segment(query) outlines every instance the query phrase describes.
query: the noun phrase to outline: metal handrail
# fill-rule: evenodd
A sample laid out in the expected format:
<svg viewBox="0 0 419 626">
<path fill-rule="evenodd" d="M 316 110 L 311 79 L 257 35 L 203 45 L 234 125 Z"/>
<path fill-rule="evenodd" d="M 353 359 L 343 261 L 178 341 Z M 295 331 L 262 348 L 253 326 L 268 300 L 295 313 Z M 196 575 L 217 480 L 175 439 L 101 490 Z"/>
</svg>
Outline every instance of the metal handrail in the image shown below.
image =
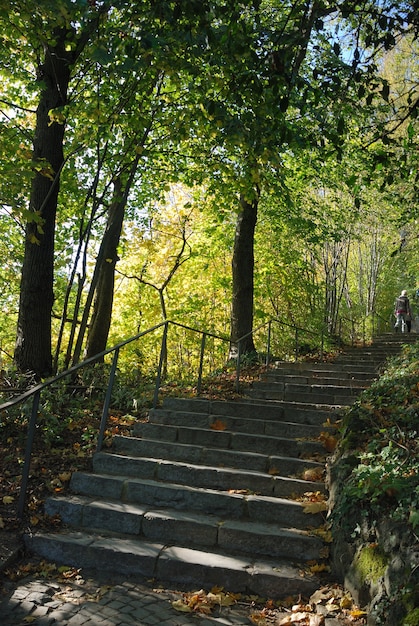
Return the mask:
<svg viewBox="0 0 419 626">
<path fill-rule="evenodd" d="M 298 360 L 299 348 L 299 332 L 303 332 L 315 336 L 319 334 L 314 331 L 309 330 L 279 319 L 280 318 L 271 317 L 268 321 L 261 324 L 260 326 L 243 336 L 236 342 L 237 346 L 236 386 L 236 391 L 239 391 L 240 370 L 241 358 L 241 350 L 240 348 L 243 341 L 263 328 L 268 327 L 267 342 L 266 359 L 265 364 L 268 368 L 270 363 L 271 339 L 272 325 L 275 322 L 283 326 L 293 329 L 295 333 L 294 346 L 295 360 Z M 323 358 L 324 350 L 324 332 L 323 328 L 320 332 L 321 343 L 320 352 L 320 358 Z"/>
<path fill-rule="evenodd" d="M 295 356 L 298 357 L 298 333 L 303 332 L 316 335 L 314 331 L 302 328 L 276 318 L 271 318 L 233 343 L 230 337 L 199 329 L 171 320 L 166 320 L 119 343 L 81 362 L 45 381 L 35 385 L 23 393 L 0 405 L 0 413 L 7 410 L 16 405 L 24 402 L 32 397 L 32 406 L 29 422 L 21 484 L 17 510 L 18 517 L 22 519 L 24 513 L 33 443 L 36 430 L 37 415 L 42 391 L 65 377 L 71 376 L 81 369 L 104 359 L 104 357 L 113 353 L 113 357 L 105 396 L 99 428 L 97 444 L 97 451 L 101 450 L 106 429 L 111 398 L 118 360 L 121 348 L 159 329 L 164 327 L 161 346 L 153 400 L 153 408 L 157 407 L 159 390 L 161 386 L 164 357 L 166 353 L 168 328 L 170 324 L 196 333 L 201 334 L 201 343 L 198 374 L 197 393 L 200 394 L 201 389 L 204 355 L 206 340 L 209 337 L 237 345 L 236 376 L 236 390 L 239 391 L 241 355 L 240 346 L 244 340 L 251 335 L 268 326 L 266 365 L 269 366 L 271 333 L 272 323 L 277 323 L 295 330 Z M 321 350 L 323 355 L 324 334 L 321 330 Z"/>
</svg>

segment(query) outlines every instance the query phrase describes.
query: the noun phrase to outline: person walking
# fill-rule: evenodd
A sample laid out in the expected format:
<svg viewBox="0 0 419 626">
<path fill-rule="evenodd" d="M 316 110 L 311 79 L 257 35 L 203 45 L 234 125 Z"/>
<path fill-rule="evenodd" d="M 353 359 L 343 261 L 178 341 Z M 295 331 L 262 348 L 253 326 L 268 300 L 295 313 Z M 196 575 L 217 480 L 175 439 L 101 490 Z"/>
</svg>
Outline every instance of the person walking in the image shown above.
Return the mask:
<svg viewBox="0 0 419 626">
<path fill-rule="evenodd" d="M 402 290 L 400 296 L 399 295 L 395 302 L 394 314 L 396 318 L 395 328 L 396 332 L 399 330 L 404 333 L 405 332 L 410 332 L 410 329 L 407 320 L 411 320 L 411 313 L 410 302 L 406 290 Z"/>
</svg>

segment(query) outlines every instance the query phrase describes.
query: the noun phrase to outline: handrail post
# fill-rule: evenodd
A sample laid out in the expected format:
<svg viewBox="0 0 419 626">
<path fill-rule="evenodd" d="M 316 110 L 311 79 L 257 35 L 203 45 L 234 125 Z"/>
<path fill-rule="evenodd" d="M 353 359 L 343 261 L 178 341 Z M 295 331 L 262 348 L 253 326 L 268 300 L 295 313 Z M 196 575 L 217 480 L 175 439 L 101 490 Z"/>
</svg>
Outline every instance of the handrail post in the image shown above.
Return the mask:
<svg viewBox="0 0 419 626">
<path fill-rule="evenodd" d="M 20 520 L 23 519 L 27 490 L 30 467 L 32 449 L 36 428 L 36 424 L 41 392 L 39 389 L 34 395 L 32 405 L 31 415 L 29 423 L 23 471 L 17 510 L 17 515 Z"/>
<path fill-rule="evenodd" d="M 299 349 L 298 342 L 298 329 L 296 326 L 295 331 L 295 361 L 298 361 L 298 347 Z"/>
<path fill-rule="evenodd" d="M 267 350 L 266 359 L 265 363 L 267 369 L 268 368 L 270 363 L 270 355 L 271 335 L 271 330 L 272 320 L 269 320 L 268 325 L 267 344 Z"/>
<path fill-rule="evenodd" d="M 99 433 L 98 438 L 96 451 L 100 452 L 102 448 L 105 431 L 107 422 L 110 403 L 116 370 L 119 354 L 119 348 L 115 349 L 114 354 L 105 398 L 103 407 Z"/>
<path fill-rule="evenodd" d="M 236 392 L 239 393 L 240 387 L 240 370 L 241 362 L 240 364 L 241 358 L 241 344 L 240 339 L 237 344 L 237 354 L 236 375 L 236 382 L 235 386 L 236 388 Z"/>
<path fill-rule="evenodd" d="M 321 334 L 321 342 L 320 357 L 322 361 L 324 357 L 324 332 L 322 329 Z"/>
<path fill-rule="evenodd" d="M 201 391 L 202 379 L 203 365 L 204 355 L 206 340 L 206 332 L 202 333 L 201 344 L 200 355 L 199 368 L 197 386 L 197 395 L 199 396 Z"/>
<path fill-rule="evenodd" d="M 168 322 L 165 322 L 162 340 L 158 368 L 155 387 L 153 402 L 153 408 L 157 408 L 159 390 L 161 385 L 162 374 L 163 362 L 165 353 L 166 355 L 167 340 L 168 326 Z"/>
</svg>

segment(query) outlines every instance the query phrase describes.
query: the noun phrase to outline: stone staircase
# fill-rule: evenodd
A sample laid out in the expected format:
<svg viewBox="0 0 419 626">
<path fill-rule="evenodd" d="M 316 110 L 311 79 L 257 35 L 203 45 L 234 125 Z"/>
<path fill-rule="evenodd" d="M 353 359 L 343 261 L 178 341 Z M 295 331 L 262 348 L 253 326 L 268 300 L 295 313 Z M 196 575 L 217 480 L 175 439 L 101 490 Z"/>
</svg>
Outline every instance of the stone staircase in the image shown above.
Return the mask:
<svg viewBox="0 0 419 626">
<path fill-rule="evenodd" d="M 56 533 L 39 532 L 25 537 L 28 549 L 50 560 L 78 567 L 92 567 L 179 585 L 208 588 L 217 585 L 232 591 L 277 598 L 298 594 L 308 597 L 321 583 L 308 564 L 327 559 L 327 549 L 321 538 L 327 511 L 322 509 L 321 496 L 325 489 L 322 478 L 327 452 L 323 443 L 333 434 L 335 419 L 378 374 L 379 368 L 387 356 L 398 351 L 402 342 L 416 340 L 415 336 L 387 335 L 370 347 L 347 350 L 332 362 L 277 363 L 262 380 L 255 383 L 249 398 L 233 402 L 167 398 L 162 407 L 151 411 L 148 423 L 136 423 L 131 437 L 115 436 L 111 449 L 94 454 L 92 472 L 75 472 L 71 480 L 71 495 L 52 497 L 45 503 L 46 514 L 60 516 L 64 526 Z M 313 498 L 320 506 L 310 507 Z"/>
</svg>

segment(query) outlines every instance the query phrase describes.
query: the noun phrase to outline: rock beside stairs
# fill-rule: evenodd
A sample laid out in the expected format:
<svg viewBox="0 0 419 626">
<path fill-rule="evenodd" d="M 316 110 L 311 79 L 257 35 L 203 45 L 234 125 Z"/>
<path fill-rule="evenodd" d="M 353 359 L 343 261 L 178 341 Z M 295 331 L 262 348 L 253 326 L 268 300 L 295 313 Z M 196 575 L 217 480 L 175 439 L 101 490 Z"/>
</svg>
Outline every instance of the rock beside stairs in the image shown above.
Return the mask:
<svg viewBox="0 0 419 626">
<path fill-rule="evenodd" d="M 253 389 L 250 397 L 236 402 L 167 398 L 161 407 L 151 411 L 148 422 L 136 424 L 131 437 L 115 437 L 111 449 L 94 454 L 92 472 L 75 472 L 71 478 L 71 495 L 50 497 L 45 506 L 46 514 L 61 517 L 64 526 L 56 533 L 39 532 L 25 537 L 27 547 L 43 557 L 66 565 L 113 570 L 124 575 L 151 578 L 164 582 L 206 588 L 216 585 L 232 591 L 274 598 L 296 595 L 309 596 L 321 583 L 316 573 L 327 560 L 327 545 L 323 541 L 327 509 L 323 473 L 327 452 L 324 443 L 335 431 L 334 423 L 341 413 L 375 377 L 386 355 L 399 349 L 401 335 L 396 342 L 393 336 L 368 348 L 348 351 L 331 363 L 278 363 Z"/>
</svg>

